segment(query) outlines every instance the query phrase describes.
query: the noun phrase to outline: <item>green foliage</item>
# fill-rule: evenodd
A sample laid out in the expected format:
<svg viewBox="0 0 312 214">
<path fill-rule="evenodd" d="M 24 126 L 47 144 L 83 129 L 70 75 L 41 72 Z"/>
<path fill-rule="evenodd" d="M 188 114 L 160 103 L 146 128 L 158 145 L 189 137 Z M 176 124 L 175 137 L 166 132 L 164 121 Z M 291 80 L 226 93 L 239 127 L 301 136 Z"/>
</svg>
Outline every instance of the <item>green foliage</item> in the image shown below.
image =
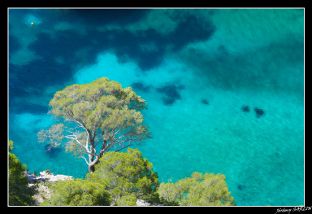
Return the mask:
<svg viewBox="0 0 312 214">
<path fill-rule="evenodd" d="M 180 180 L 175 183 L 161 183 L 158 192 L 160 197 L 162 201 L 166 201 L 169 203 L 177 203 L 183 206 L 228 206 L 235 205 L 233 197 L 231 196 L 225 181 L 225 176 L 221 174 L 209 174 L 193 173 L 191 177 Z"/>
<path fill-rule="evenodd" d="M 178 185 L 176 185 L 173 183 L 161 183 L 159 187 L 158 192 L 160 200 L 161 200 L 167 204 L 178 204 L 178 200 L 179 202 L 181 200 L 180 196 L 181 196 L 180 192 L 178 188 Z"/>
<path fill-rule="evenodd" d="M 93 182 L 86 180 L 80 180 L 76 180 L 64 181 L 60 181 L 50 186 L 52 193 L 51 198 L 45 201 L 40 205 L 44 206 L 109 206 L 111 202 L 110 195 L 105 189 L 104 185 L 100 183 Z"/>
<path fill-rule="evenodd" d="M 48 143 L 50 147 L 54 148 L 59 147 L 61 143 L 60 143 L 63 139 L 64 138 L 63 133 L 64 124 L 56 124 L 52 126 L 47 130 L 42 130 L 38 132 L 37 136 L 40 143 L 46 142 Z"/>
<path fill-rule="evenodd" d="M 151 163 L 143 158 L 141 153 L 135 149 L 128 149 L 128 152 L 108 152 L 101 158 L 99 163 L 95 165 L 95 172 L 87 174 L 87 179 L 98 182 L 104 183 L 107 189 L 111 194 L 113 199 L 113 203 L 117 205 L 123 203 L 121 204 L 130 203 L 127 205 L 132 205 L 134 195 L 137 198 L 148 198 L 154 194 L 158 186 L 158 179 L 157 174 L 153 171 Z"/>
<path fill-rule="evenodd" d="M 49 104 L 51 108 L 50 112 L 56 116 L 63 118 L 67 127 L 58 124 L 47 130 L 43 130 L 38 133 L 39 141 L 49 141 L 52 146 L 58 146 L 63 139 L 62 135 L 66 133 L 64 137 L 69 140 L 66 146 L 66 151 L 72 152 L 75 155 L 84 159 L 88 166 L 90 171 L 94 171 L 94 166 L 106 151 L 119 151 L 143 140 L 150 136 L 149 132 L 143 124 L 143 116 L 140 111 L 146 107 L 145 101 L 133 91 L 131 87 L 124 88 L 118 83 L 105 78 L 101 78 L 93 82 L 86 84 L 75 84 L 67 87 L 60 91 L 56 92 Z"/>
<path fill-rule="evenodd" d="M 50 102 L 50 106 L 52 107 L 51 111 L 54 115 L 81 122 L 87 130 L 95 130 L 100 127 L 104 131 L 109 131 L 118 128 L 126 128 L 131 126 L 134 132 L 141 132 L 140 129 L 144 128 L 141 124 L 143 121 L 143 116 L 138 110 L 142 110 L 145 106 L 145 102 L 141 97 L 137 96 L 131 88 L 122 88 L 120 84 L 114 81 L 111 81 L 106 78 L 101 78 L 91 83 L 80 85 L 76 84 L 67 87 L 61 91 L 58 91 Z"/>
<path fill-rule="evenodd" d="M 21 206 L 34 205 L 34 201 L 32 197 L 35 193 L 35 192 L 34 188 L 28 187 L 28 181 L 26 175 L 25 177 L 26 166 L 23 166 L 21 162 L 20 162 L 15 154 L 11 153 L 11 152 L 13 148 L 13 141 L 9 140 L 9 151 L 10 149 L 9 156 L 9 205 L 12 206 Z"/>
<path fill-rule="evenodd" d="M 117 199 L 116 204 L 114 205 L 119 206 L 136 206 L 136 204 L 137 198 L 135 194 L 127 194 L 129 195 L 124 195 Z"/>
<path fill-rule="evenodd" d="M 9 151 L 11 152 L 12 151 L 14 147 L 13 142 L 12 140 L 9 140 Z"/>
</svg>

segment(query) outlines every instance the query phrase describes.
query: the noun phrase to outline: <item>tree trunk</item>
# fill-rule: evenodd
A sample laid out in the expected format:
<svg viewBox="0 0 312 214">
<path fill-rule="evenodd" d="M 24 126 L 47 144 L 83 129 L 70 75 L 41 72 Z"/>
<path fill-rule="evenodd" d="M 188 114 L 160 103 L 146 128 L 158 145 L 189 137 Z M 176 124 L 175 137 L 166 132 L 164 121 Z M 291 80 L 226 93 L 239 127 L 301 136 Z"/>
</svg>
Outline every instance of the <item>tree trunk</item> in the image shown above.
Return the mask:
<svg viewBox="0 0 312 214">
<path fill-rule="evenodd" d="M 89 162 L 90 164 L 88 166 L 88 171 L 91 173 L 95 171 L 95 167 L 93 166 L 95 166 L 94 159 L 95 161 L 94 143 L 92 139 L 93 138 L 89 138 L 90 146 L 91 146 L 90 150 L 91 154 L 89 154 Z"/>
<path fill-rule="evenodd" d="M 95 171 L 95 166 L 99 161 L 99 157 L 96 157 L 96 159 L 90 163 L 89 162 L 88 169 L 91 174 L 92 173 Z"/>
<path fill-rule="evenodd" d="M 100 159 L 102 157 L 107 147 L 107 140 L 104 139 L 103 142 L 99 155 Z"/>
<path fill-rule="evenodd" d="M 89 139 L 90 145 L 90 150 L 91 154 L 89 155 L 90 161 L 91 163 L 95 158 L 95 149 L 94 140 L 93 142 L 92 138 Z"/>
<path fill-rule="evenodd" d="M 92 165 L 88 165 L 88 170 L 91 174 L 92 173 L 95 171 L 95 164 L 90 164 Z"/>
</svg>

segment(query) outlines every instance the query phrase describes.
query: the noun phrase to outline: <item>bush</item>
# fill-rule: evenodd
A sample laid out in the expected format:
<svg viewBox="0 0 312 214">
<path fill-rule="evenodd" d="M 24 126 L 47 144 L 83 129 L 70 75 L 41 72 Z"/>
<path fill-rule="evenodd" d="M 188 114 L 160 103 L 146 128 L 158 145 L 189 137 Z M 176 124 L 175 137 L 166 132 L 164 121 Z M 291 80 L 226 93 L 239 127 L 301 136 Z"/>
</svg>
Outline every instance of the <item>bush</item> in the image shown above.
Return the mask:
<svg viewBox="0 0 312 214">
<path fill-rule="evenodd" d="M 32 196 L 36 193 L 34 192 L 36 192 L 34 188 L 28 186 L 28 181 L 26 175 L 25 177 L 26 168 L 19 160 L 15 154 L 11 153 L 11 152 L 13 148 L 13 141 L 10 140 L 9 143 L 9 197 L 9 205 L 12 206 L 21 206 L 34 205 L 34 200 Z"/>
<path fill-rule="evenodd" d="M 137 198 L 151 198 L 156 191 L 159 184 L 157 175 L 152 169 L 152 164 L 148 161 L 143 158 L 141 153 L 137 150 L 133 149 L 128 149 L 128 152 L 108 152 L 101 158 L 99 163 L 95 167 L 95 172 L 87 174 L 87 179 L 98 182 L 103 183 L 105 186 L 107 191 L 109 191 L 112 196 L 113 204 L 117 205 L 121 203 L 120 201 L 121 199 L 123 205 L 133 205 L 133 195 Z"/>
<path fill-rule="evenodd" d="M 130 195 L 125 195 L 120 197 L 116 202 L 116 206 L 136 206 L 137 196 L 136 198 L 135 194 L 128 194 Z"/>
<path fill-rule="evenodd" d="M 104 186 L 102 184 L 85 180 L 80 180 L 76 179 L 78 180 L 62 181 L 57 182 L 50 187 L 52 194 L 51 198 L 42 203 L 41 205 L 46 206 L 109 206 L 111 202 L 110 194 L 106 191 Z"/>
<path fill-rule="evenodd" d="M 233 197 L 231 196 L 225 181 L 225 176 L 221 174 L 203 174 L 194 172 L 191 177 L 180 180 L 175 183 L 161 183 L 159 187 L 158 192 L 161 201 L 166 202 L 170 205 L 171 204 L 176 204 L 184 206 L 228 206 L 235 205 Z"/>
</svg>

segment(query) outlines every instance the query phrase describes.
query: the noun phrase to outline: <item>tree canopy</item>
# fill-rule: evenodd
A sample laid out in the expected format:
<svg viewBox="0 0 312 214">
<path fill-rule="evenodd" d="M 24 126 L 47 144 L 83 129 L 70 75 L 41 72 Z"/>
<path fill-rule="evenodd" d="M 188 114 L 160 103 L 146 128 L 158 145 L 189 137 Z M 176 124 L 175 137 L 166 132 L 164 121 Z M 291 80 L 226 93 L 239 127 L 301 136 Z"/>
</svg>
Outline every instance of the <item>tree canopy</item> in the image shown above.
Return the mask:
<svg viewBox="0 0 312 214">
<path fill-rule="evenodd" d="M 67 150 L 84 159 L 88 166 L 90 172 L 94 171 L 94 166 L 105 152 L 110 151 L 119 151 L 143 140 L 149 136 L 149 132 L 143 122 L 143 116 L 141 112 L 146 106 L 145 101 L 133 91 L 131 87 L 124 88 L 118 83 L 105 78 L 101 78 L 93 82 L 86 84 L 75 84 L 55 93 L 54 97 L 50 102 L 50 113 L 63 119 L 67 126 L 65 127 L 59 124 L 55 125 L 48 130 L 39 132 L 38 136 L 42 140 L 48 140 L 52 145 L 58 145 L 56 142 L 64 140 L 61 134 L 68 140 L 66 148 Z"/>
<path fill-rule="evenodd" d="M 31 187 L 28 186 L 28 181 L 26 175 L 25 177 L 26 168 L 19 160 L 15 154 L 11 153 L 13 149 L 13 141 L 10 140 L 9 143 L 9 205 L 14 206 L 21 206 L 34 205 L 34 200 L 32 196 L 35 194 L 35 189 Z"/>
<path fill-rule="evenodd" d="M 228 206 L 235 205 L 233 197 L 231 196 L 225 181 L 225 176 L 221 174 L 209 174 L 207 173 L 203 174 L 196 172 L 191 175 L 191 177 L 179 180 L 175 183 L 161 183 L 158 190 L 158 193 L 161 199 L 170 203 L 176 203 L 183 206 Z"/>
<path fill-rule="evenodd" d="M 108 152 L 101 158 L 99 163 L 95 167 L 95 172 L 87 174 L 87 179 L 98 182 L 103 183 L 105 186 L 107 191 L 109 191 L 112 196 L 112 201 L 114 205 L 135 205 L 136 199 L 140 198 L 141 199 L 149 200 L 149 198 L 152 198 L 156 191 L 158 186 L 158 179 L 157 174 L 153 171 L 151 163 L 147 160 L 143 158 L 141 152 L 135 149 L 130 149 L 129 147 L 128 152 Z"/>
<path fill-rule="evenodd" d="M 50 190 L 52 191 L 51 198 L 50 198 L 42 203 L 41 206 L 109 206 L 111 202 L 110 194 L 105 190 L 103 184 L 89 181 L 87 180 L 82 180 L 76 179 L 78 180 L 59 181 L 54 184 L 50 185 Z"/>
</svg>

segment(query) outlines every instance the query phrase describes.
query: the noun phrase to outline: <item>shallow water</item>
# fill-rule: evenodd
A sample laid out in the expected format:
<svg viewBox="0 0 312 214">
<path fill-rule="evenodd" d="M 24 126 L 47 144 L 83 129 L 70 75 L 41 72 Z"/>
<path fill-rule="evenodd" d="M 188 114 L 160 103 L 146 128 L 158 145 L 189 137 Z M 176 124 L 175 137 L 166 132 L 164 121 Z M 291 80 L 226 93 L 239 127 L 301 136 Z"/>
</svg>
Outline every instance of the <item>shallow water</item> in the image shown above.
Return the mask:
<svg viewBox="0 0 312 214">
<path fill-rule="evenodd" d="M 56 151 L 52 154 L 46 153 L 44 145 L 37 142 L 36 133 L 52 124 L 55 118 L 47 114 L 49 101 L 55 92 L 72 83 L 86 83 L 104 76 L 119 82 L 124 86 L 131 86 L 148 102 L 148 109 L 144 111 L 145 121 L 152 133 L 152 138 L 137 146 L 146 158 L 153 163 L 161 181 L 177 180 L 190 175 L 195 171 L 225 174 L 229 188 L 237 204 L 242 206 L 253 205 L 302 205 L 304 201 L 304 121 L 303 18 L 303 10 L 231 10 L 183 10 L 93 11 L 43 10 L 10 10 L 10 66 L 9 75 L 10 99 L 9 136 L 15 143 L 15 152 L 31 171 L 38 171 L 49 169 L 54 172 L 82 177 L 87 173 L 85 163 L 62 151 Z M 257 115 L 255 108 L 261 109 L 263 113 Z M 248 106 L 250 111 L 243 111 L 242 106 Z"/>
</svg>

